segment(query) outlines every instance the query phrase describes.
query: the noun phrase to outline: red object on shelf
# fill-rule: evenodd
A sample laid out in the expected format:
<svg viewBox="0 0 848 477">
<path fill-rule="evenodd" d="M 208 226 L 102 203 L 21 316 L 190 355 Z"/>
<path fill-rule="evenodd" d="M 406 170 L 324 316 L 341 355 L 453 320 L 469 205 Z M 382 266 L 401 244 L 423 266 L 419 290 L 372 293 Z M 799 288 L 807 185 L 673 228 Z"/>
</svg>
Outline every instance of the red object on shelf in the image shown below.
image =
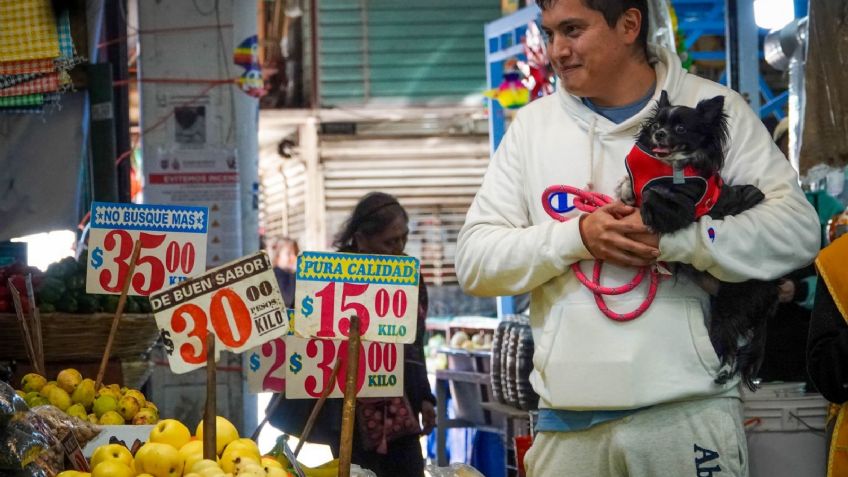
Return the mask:
<svg viewBox="0 0 848 477">
<path fill-rule="evenodd" d="M 516 458 L 516 466 L 518 470 L 518 477 L 525 477 L 526 475 L 524 464 L 524 457 L 527 451 L 532 445 L 532 435 L 520 435 L 514 437 L 514 441 Z"/>
</svg>

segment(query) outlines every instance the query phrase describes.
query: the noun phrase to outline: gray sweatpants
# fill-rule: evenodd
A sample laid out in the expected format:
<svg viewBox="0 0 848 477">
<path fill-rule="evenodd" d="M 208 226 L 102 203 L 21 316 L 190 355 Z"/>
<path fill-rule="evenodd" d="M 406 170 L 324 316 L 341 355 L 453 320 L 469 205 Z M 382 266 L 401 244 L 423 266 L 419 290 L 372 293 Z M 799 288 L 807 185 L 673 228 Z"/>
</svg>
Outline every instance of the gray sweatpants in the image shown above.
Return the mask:
<svg viewBox="0 0 848 477">
<path fill-rule="evenodd" d="M 742 404 L 738 398 L 712 398 L 708 399 L 659 405 L 620 419 L 604 423 L 582 431 L 568 432 L 539 432 L 525 457 L 525 468 L 529 477 L 748 477 L 747 443 L 743 425 Z"/>
</svg>

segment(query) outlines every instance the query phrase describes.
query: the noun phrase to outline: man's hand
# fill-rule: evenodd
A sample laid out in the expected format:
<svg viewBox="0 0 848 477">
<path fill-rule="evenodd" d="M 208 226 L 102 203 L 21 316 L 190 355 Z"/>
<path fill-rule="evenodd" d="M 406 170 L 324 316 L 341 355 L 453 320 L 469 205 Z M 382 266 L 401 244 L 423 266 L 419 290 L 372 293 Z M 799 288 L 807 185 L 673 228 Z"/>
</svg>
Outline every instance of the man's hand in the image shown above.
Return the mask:
<svg viewBox="0 0 848 477">
<path fill-rule="evenodd" d="M 793 301 L 795 293 L 795 286 L 793 280 L 789 279 L 782 279 L 778 284 L 778 299 L 780 303 L 789 303 Z"/>
<path fill-rule="evenodd" d="M 615 202 L 606 205 L 580 218 L 580 231 L 583 242 L 594 258 L 619 265 L 636 267 L 645 266 L 655 261 L 659 254 L 658 246 L 659 236 L 651 231 L 642 221 L 641 215 L 637 209 L 619 202 Z"/>
<path fill-rule="evenodd" d="M 436 425 L 436 414 L 434 405 L 429 401 L 422 401 L 422 409 L 421 411 L 423 427 L 423 434 L 428 435 Z"/>
</svg>

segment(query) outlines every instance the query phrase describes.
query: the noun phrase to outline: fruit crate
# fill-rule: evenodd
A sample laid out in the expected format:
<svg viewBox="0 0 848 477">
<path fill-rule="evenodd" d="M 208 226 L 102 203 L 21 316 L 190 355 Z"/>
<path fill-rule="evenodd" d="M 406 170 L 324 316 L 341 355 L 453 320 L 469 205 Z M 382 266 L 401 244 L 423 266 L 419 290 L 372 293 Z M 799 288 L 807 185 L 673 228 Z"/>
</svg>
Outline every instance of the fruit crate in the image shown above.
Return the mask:
<svg viewBox="0 0 848 477">
<path fill-rule="evenodd" d="M 110 313 L 79 314 L 57 313 L 41 314 L 42 336 L 45 362 L 78 360 L 83 361 L 94 360 L 99 361 L 104 351 L 114 316 Z M 153 346 L 159 337 L 159 331 L 152 314 L 123 314 L 113 343 L 111 357 L 126 360 L 137 360 Z M 1 313 L 0 318 L 0 330 L 7 330 L 0 334 L 0 359 L 28 360 L 18 321 L 15 314 Z"/>
</svg>

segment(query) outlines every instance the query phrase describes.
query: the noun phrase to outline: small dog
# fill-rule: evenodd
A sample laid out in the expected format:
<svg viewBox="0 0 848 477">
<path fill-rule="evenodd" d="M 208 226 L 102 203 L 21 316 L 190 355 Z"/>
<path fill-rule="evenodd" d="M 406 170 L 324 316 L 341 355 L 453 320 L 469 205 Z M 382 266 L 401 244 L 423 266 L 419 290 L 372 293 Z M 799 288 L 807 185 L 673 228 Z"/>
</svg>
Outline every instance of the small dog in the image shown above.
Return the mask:
<svg viewBox="0 0 848 477">
<path fill-rule="evenodd" d="M 617 193 L 623 202 L 640 208 L 643 222 L 656 233 L 672 233 L 685 227 L 705 214 L 717 219 L 740 213 L 754 206 L 765 197 L 754 185 L 726 185 L 720 177 L 728 134 L 727 117 L 723 110 L 724 95 L 700 101 L 695 108 L 670 105 L 666 91 L 662 91 L 661 96 L 652 115 L 642 126 L 637 136 L 636 144 L 626 160 L 628 175 L 618 184 Z M 722 282 L 689 266 L 679 266 L 679 270 L 690 273 L 700 285 L 712 295 L 711 304 L 712 311 L 708 325 L 710 338 L 723 366 L 716 383 L 723 384 L 739 371 L 746 386 L 752 390 L 756 388 L 754 381 L 763 359 L 765 344 L 765 328 L 767 320 L 775 314 L 777 302 L 777 282 L 751 280 L 740 283 Z"/>
</svg>

